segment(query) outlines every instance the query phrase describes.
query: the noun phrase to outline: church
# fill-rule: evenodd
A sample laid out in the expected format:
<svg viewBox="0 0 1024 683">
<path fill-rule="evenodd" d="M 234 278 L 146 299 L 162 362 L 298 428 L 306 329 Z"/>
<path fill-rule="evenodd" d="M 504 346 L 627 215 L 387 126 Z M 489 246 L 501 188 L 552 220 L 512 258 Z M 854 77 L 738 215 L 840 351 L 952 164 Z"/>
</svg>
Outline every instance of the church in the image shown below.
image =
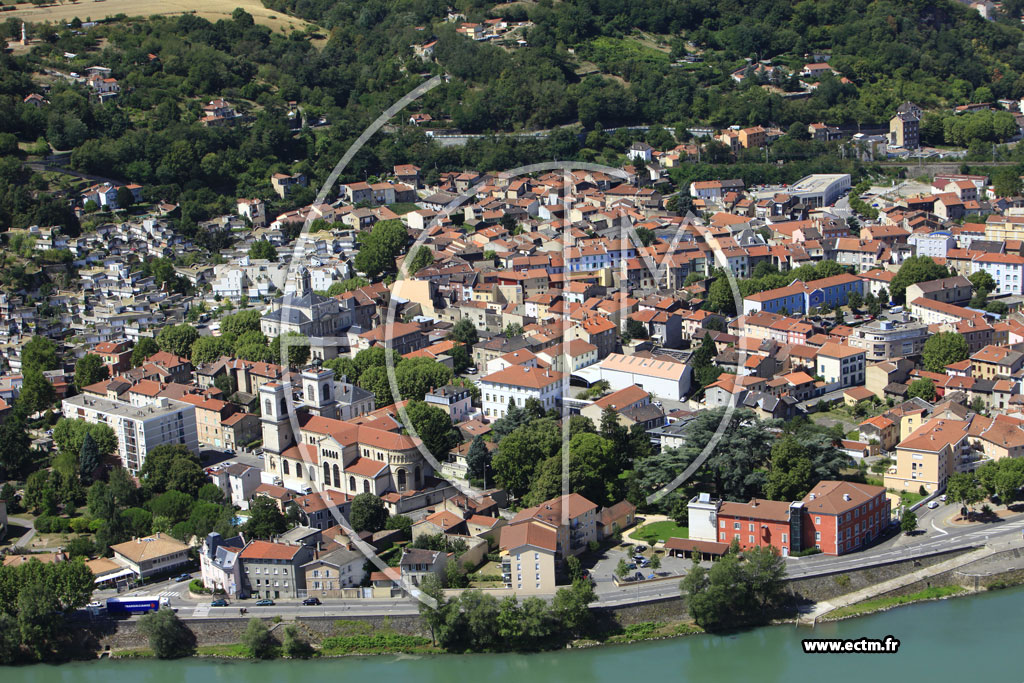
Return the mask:
<svg viewBox="0 0 1024 683">
<path fill-rule="evenodd" d="M 261 318 L 261 332 L 270 339 L 291 332 L 302 334 L 311 340 L 311 357 L 325 359 L 337 357 L 340 345 L 344 353 L 349 343 L 343 332 L 355 323 L 355 303 L 353 299 L 340 300 L 318 294 L 312 290 L 311 275 L 304 265 L 298 275 L 298 285 L 296 294 L 286 294 L 272 302 L 269 310 Z"/>
<path fill-rule="evenodd" d="M 401 422 L 386 411 L 372 411 L 372 397 L 348 420 L 343 420 L 338 391 L 346 382 L 336 382 L 333 370 L 313 364 L 302 372 L 301 404 L 285 384 L 277 382 L 264 383 L 259 389 L 264 453 L 264 468 L 280 485 L 297 492 L 335 491 L 352 496 L 367 492 L 383 497 L 390 493 L 406 496 L 437 485 L 432 467 L 420 451 L 420 440 L 404 434 Z"/>
</svg>

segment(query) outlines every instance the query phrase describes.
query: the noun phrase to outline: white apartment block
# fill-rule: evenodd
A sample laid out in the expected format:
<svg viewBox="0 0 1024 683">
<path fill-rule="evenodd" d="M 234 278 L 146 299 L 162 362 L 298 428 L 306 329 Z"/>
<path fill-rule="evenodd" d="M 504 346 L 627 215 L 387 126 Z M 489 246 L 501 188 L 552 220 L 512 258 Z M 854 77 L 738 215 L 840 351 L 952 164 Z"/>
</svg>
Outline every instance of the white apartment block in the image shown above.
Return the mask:
<svg viewBox="0 0 1024 683">
<path fill-rule="evenodd" d="M 523 366 L 511 366 L 480 379 L 479 385 L 481 392 L 484 415 L 487 419 L 494 420 L 503 417 L 508 409 L 510 400 L 514 400 L 516 406 L 523 407 L 528 398 L 538 398 L 545 410 L 558 407 L 561 400 L 561 389 L 562 373 Z"/>
<path fill-rule="evenodd" d="M 124 467 L 134 475 L 141 469 L 147 453 L 155 447 L 165 444 L 182 444 L 195 454 L 199 451 L 195 409 L 192 405 L 161 397 L 148 406 L 133 406 L 129 403 L 86 395 L 80 395 L 62 400 L 63 416 L 70 419 L 82 419 L 90 423 L 107 423 L 116 433 L 118 440 L 118 453 Z"/>
<path fill-rule="evenodd" d="M 1024 291 L 1024 257 L 1011 254 L 988 254 L 975 258 L 972 264 L 972 274 L 982 270 L 988 272 L 995 282 L 997 287 L 995 294 L 1004 295 L 1021 295 Z"/>
</svg>

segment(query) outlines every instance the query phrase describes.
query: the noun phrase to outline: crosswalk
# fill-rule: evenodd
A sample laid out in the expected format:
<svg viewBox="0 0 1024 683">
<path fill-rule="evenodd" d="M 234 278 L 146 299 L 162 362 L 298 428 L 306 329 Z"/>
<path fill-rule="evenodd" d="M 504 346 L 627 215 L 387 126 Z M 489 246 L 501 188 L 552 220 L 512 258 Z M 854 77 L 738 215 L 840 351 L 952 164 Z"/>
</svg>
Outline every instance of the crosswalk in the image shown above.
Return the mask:
<svg viewBox="0 0 1024 683">
<path fill-rule="evenodd" d="M 203 603 L 196 606 L 193 611 L 193 617 L 205 617 L 209 614 L 210 608 L 210 604 Z"/>
<path fill-rule="evenodd" d="M 180 597 L 181 595 L 180 591 L 163 591 L 158 593 L 158 597 L 175 598 Z"/>
</svg>

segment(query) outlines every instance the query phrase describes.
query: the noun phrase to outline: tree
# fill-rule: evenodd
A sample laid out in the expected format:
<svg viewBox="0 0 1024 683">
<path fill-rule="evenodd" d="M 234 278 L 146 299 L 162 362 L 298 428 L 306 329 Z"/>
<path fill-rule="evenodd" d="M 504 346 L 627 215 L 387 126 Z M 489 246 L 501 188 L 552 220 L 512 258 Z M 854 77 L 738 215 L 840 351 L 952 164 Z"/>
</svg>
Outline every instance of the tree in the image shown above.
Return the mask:
<svg viewBox="0 0 1024 683">
<path fill-rule="evenodd" d="M 386 521 L 384 528 L 388 530 L 401 530 L 406 539 L 411 539 L 411 533 L 412 519 L 404 515 L 389 515 Z"/>
<path fill-rule="evenodd" d="M 395 380 L 402 398 L 409 400 L 422 400 L 426 394 L 434 388 L 445 386 L 451 382 L 453 375 L 451 369 L 429 358 L 411 358 L 404 360 L 395 366 Z"/>
<path fill-rule="evenodd" d="M 277 361 L 282 365 L 286 364 L 293 368 L 297 368 L 306 364 L 310 357 L 310 345 L 308 337 L 297 332 L 290 331 L 271 340 L 268 347 Z M 282 341 L 286 348 L 282 351 Z"/>
<path fill-rule="evenodd" d="M 461 440 L 458 431 L 453 427 L 450 416 L 441 409 L 430 405 L 421 400 L 411 400 L 406 407 L 406 412 L 411 427 L 413 428 L 427 450 L 439 462 L 447 459 L 449 452 L 457 446 Z"/>
<path fill-rule="evenodd" d="M 415 251 L 409 263 L 407 272 L 410 277 L 421 270 L 431 265 L 434 261 L 434 257 L 432 252 L 429 247 L 424 246 L 420 246 Z"/>
<path fill-rule="evenodd" d="M 254 242 L 250 247 L 248 251 L 249 258 L 255 260 L 263 260 L 276 261 L 279 257 L 276 249 L 268 240 L 262 239 Z"/>
<path fill-rule="evenodd" d="M 60 364 L 55 343 L 48 338 L 36 335 L 24 344 L 21 349 L 22 373 L 29 371 L 36 371 L 40 372 L 58 369 Z"/>
<path fill-rule="evenodd" d="M 177 616 L 174 611 L 168 608 L 164 608 L 144 615 L 138 620 L 138 630 L 148 637 L 150 647 L 159 659 L 171 659 L 189 656 L 195 652 L 196 639 L 194 635 L 188 628 Z"/>
<path fill-rule="evenodd" d="M 759 547 L 745 553 L 747 563 L 739 563 L 738 544 L 733 544 L 725 555 L 708 570 L 700 566 L 695 556 L 693 566 L 679 586 L 688 599 L 690 613 L 699 626 L 711 632 L 768 622 L 773 610 L 782 602 L 785 576 L 785 564 L 773 547 Z"/>
<path fill-rule="evenodd" d="M 80 471 L 83 482 L 91 482 L 97 471 L 102 464 L 102 459 L 98 448 L 90 433 L 86 433 L 79 456 Z"/>
<path fill-rule="evenodd" d="M 23 372 L 22 387 L 16 403 L 29 415 L 44 411 L 51 407 L 56 399 L 56 394 L 52 385 L 37 368 Z"/>
<path fill-rule="evenodd" d="M 812 463 L 800 441 L 794 435 L 784 435 L 772 444 L 770 469 L 765 486 L 765 496 L 771 500 L 789 501 L 801 499 L 808 493 L 815 482 Z"/>
<path fill-rule="evenodd" d="M 133 348 L 131 358 L 131 363 L 133 367 L 138 367 L 149 357 L 160 350 L 160 346 L 155 339 L 147 337 L 141 337 Z"/>
<path fill-rule="evenodd" d="M 911 534 L 918 529 L 918 521 L 916 513 L 913 511 L 908 509 L 902 514 L 900 525 L 901 531 L 906 534 Z"/>
<path fill-rule="evenodd" d="M 267 539 L 282 533 L 288 528 L 286 520 L 274 500 L 261 496 L 255 498 L 250 505 L 250 516 L 244 526 L 244 534 L 249 537 Z"/>
<path fill-rule="evenodd" d="M 495 484 L 507 489 L 514 496 L 523 496 L 530 488 L 530 484 L 535 470 L 540 463 L 557 454 L 561 446 L 560 432 L 554 422 L 545 418 L 533 421 L 518 428 L 499 442 L 498 452 L 492 457 L 492 468 Z"/>
<path fill-rule="evenodd" d="M 109 368 L 104 363 L 101 357 L 95 354 L 87 354 L 76 362 L 74 380 L 76 388 L 80 391 L 85 387 L 100 381 L 106 380 L 109 376 Z"/>
<path fill-rule="evenodd" d="M 186 324 L 174 325 L 176 326 L 165 327 L 159 332 L 156 339 L 160 350 L 185 358 L 189 357 L 193 345 L 199 337 L 198 331 L 190 325 Z"/>
<path fill-rule="evenodd" d="M 467 455 L 467 474 L 470 479 L 475 479 L 480 480 L 485 478 L 487 470 L 490 466 L 491 460 L 491 454 L 485 442 L 481 436 L 477 435 L 473 440 Z"/>
<path fill-rule="evenodd" d="M 351 505 L 350 522 L 354 531 L 366 531 L 375 532 L 383 529 L 387 518 L 387 512 L 380 498 L 370 492 L 359 494 L 353 498 Z"/>
<path fill-rule="evenodd" d="M 424 600 L 419 601 L 419 614 L 430 630 L 433 643 L 445 646 L 452 641 L 453 633 L 452 625 L 453 617 L 457 616 L 458 608 L 447 600 L 444 594 L 444 590 L 441 581 L 432 573 L 421 582 L 420 590 L 423 595 L 431 599 L 430 601 Z"/>
<path fill-rule="evenodd" d="M 656 571 L 661 568 L 662 564 L 660 555 L 654 553 L 650 560 L 650 566 L 652 570 Z"/>
<path fill-rule="evenodd" d="M 253 616 L 248 622 L 241 639 L 242 644 L 249 650 L 250 656 L 256 659 L 270 659 L 276 656 L 278 648 L 277 643 L 262 619 Z"/>
<path fill-rule="evenodd" d="M 986 292 L 991 292 L 996 290 L 996 283 L 990 274 L 986 271 L 982 270 L 978 270 L 968 277 L 972 287 L 976 292 L 982 290 Z"/>
<path fill-rule="evenodd" d="M 936 395 L 933 381 L 929 378 L 921 378 L 911 382 L 908 387 L 907 394 L 908 398 L 912 398 L 917 397 L 929 402 L 934 400 Z"/>
<path fill-rule="evenodd" d="M 985 491 L 974 473 L 969 472 L 953 473 L 948 479 L 946 487 L 947 504 L 958 503 L 964 508 L 971 507 L 985 498 Z"/>
<path fill-rule="evenodd" d="M 229 336 L 237 339 L 247 332 L 261 332 L 260 321 L 261 314 L 258 310 L 254 309 L 244 310 L 234 314 L 225 316 L 221 318 L 220 329 L 222 335 Z"/>
<path fill-rule="evenodd" d="M 855 291 L 850 291 L 847 296 L 847 305 L 852 309 L 859 309 L 864 303 L 864 298 L 860 293 Z"/>
<path fill-rule="evenodd" d="M 294 659 L 307 659 L 313 655 L 314 650 L 308 641 L 301 636 L 296 625 L 292 624 L 285 627 L 282 649 L 286 657 Z"/>
<path fill-rule="evenodd" d="M 190 356 L 192 364 L 196 367 L 219 360 L 223 356 L 233 356 L 234 347 L 229 338 L 222 336 L 217 337 L 209 336 L 203 336 L 196 339 L 193 343 L 190 350 Z"/>
<path fill-rule="evenodd" d="M 1022 193 L 1022 184 L 1018 170 L 1014 168 L 1004 168 L 996 171 L 992 176 L 993 190 L 997 197 L 1006 198 L 1019 197 Z"/>
<path fill-rule="evenodd" d="M 632 339 L 647 339 L 649 335 L 646 326 L 641 321 L 631 318 L 627 320 L 625 335 Z"/>
<path fill-rule="evenodd" d="M 944 332 L 930 337 L 926 342 L 923 349 L 923 361 L 926 371 L 944 373 L 947 365 L 965 360 L 969 357 L 969 349 L 966 339 L 962 336 L 953 332 Z"/>
<path fill-rule="evenodd" d="M 196 456 L 184 446 L 179 444 L 163 444 L 152 449 L 147 455 L 138 477 L 149 490 L 158 493 L 171 490 L 182 492 L 194 498 L 198 491 L 208 480 Z"/>
<path fill-rule="evenodd" d="M 472 321 L 468 318 L 463 318 L 454 324 L 447 336 L 449 339 L 456 340 L 468 346 L 476 344 L 478 340 L 478 332 Z"/>
<path fill-rule="evenodd" d="M 946 267 L 936 264 L 929 256 L 914 256 L 905 260 L 890 284 L 890 292 L 894 301 L 904 302 L 906 289 L 909 285 L 948 277 L 949 273 Z"/>
<path fill-rule="evenodd" d="M 620 558 L 615 570 L 615 574 L 620 580 L 626 578 L 629 574 L 630 570 L 627 563 L 624 558 Z"/>
<path fill-rule="evenodd" d="M 990 497 L 997 496 L 1003 504 L 1009 505 L 1020 498 L 1020 490 L 1024 483 L 1024 460 L 1017 458 L 1005 458 L 988 462 L 977 470 L 978 479 L 986 492 Z"/>
<path fill-rule="evenodd" d="M 503 333 L 506 338 L 511 339 L 517 337 L 522 336 L 524 331 L 522 325 L 518 323 L 509 323 L 504 329 Z"/>
<path fill-rule="evenodd" d="M 591 624 L 592 616 L 588 605 L 597 598 L 592 585 L 589 581 L 580 580 L 573 582 L 571 588 L 560 588 L 556 593 L 552 601 L 551 610 L 556 620 L 572 633 L 578 635 Z"/>
<path fill-rule="evenodd" d="M 566 560 L 566 570 L 571 582 L 574 582 L 583 578 L 581 563 L 578 557 L 571 555 Z"/>
</svg>

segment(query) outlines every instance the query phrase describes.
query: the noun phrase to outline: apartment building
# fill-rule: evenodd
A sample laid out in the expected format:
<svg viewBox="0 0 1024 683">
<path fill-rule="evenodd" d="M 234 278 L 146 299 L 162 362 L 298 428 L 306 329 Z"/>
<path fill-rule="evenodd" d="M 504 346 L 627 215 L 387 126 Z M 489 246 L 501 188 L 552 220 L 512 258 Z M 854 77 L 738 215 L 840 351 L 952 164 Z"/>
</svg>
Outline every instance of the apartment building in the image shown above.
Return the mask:
<svg viewBox="0 0 1024 683">
<path fill-rule="evenodd" d="M 160 397 L 147 406 L 134 406 L 126 402 L 83 394 L 62 400 L 62 414 L 68 419 L 82 419 L 92 423 L 104 423 L 112 427 L 118 439 L 118 454 L 124 467 L 134 475 L 141 469 L 147 453 L 157 446 L 167 444 L 181 444 L 194 453 L 199 453 L 195 407 L 187 403 Z"/>
<path fill-rule="evenodd" d="M 540 401 L 545 410 L 558 407 L 561 402 L 561 393 L 562 373 L 523 366 L 512 366 L 486 376 L 480 380 L 483 412 L 487 419 L 497 419 L 505 416 L 511 400 L 517 406 L 522 407 L 529 398 L 535 398 Z"/>
<path fill-rule="evenodd" d="M 927 325 L 913 321 L 875 320 L 856 327 L 854 333 L 846 340 L 849 346 L 864 351 L 867 362 L 877 362 L 899 357 L 916 356 L 923 352 L 924 344 L 931 335 Z"/>
<path fill-rule="evenodd" d="M 305 545 L 294 545 L 276 542 L 257 540 L 250 542 L 239 555 L 241 562 L 241 573 L 245 594 L 255 598 L 296 598 L 300 596 L 299 590 L 305 590 L 305 575 L 301 567 L 313 559 L 313 548 Z"/>
<path fill-rule="evenodd" d="M 816 362 L 817 374 L 821 376 L 828 385 L 836 385 L 840 388 L 863 385 L 865 378 L 865 366 L 866 352 L 862 349 L 830 342 L 821 347 L 817 354 Z"/>
<path fill-rule="evenodd" d="M 944 488 L 949 477 L 969 453 L 968 437 L 969 423 L 965 421 L 941 418 L 928 421 L 899 443 L 896 448 L 896 463 L 884 477 L 885 488 L 909 491 L 917 491 L 922 487 L 930 493 Z"/>
</svg>

